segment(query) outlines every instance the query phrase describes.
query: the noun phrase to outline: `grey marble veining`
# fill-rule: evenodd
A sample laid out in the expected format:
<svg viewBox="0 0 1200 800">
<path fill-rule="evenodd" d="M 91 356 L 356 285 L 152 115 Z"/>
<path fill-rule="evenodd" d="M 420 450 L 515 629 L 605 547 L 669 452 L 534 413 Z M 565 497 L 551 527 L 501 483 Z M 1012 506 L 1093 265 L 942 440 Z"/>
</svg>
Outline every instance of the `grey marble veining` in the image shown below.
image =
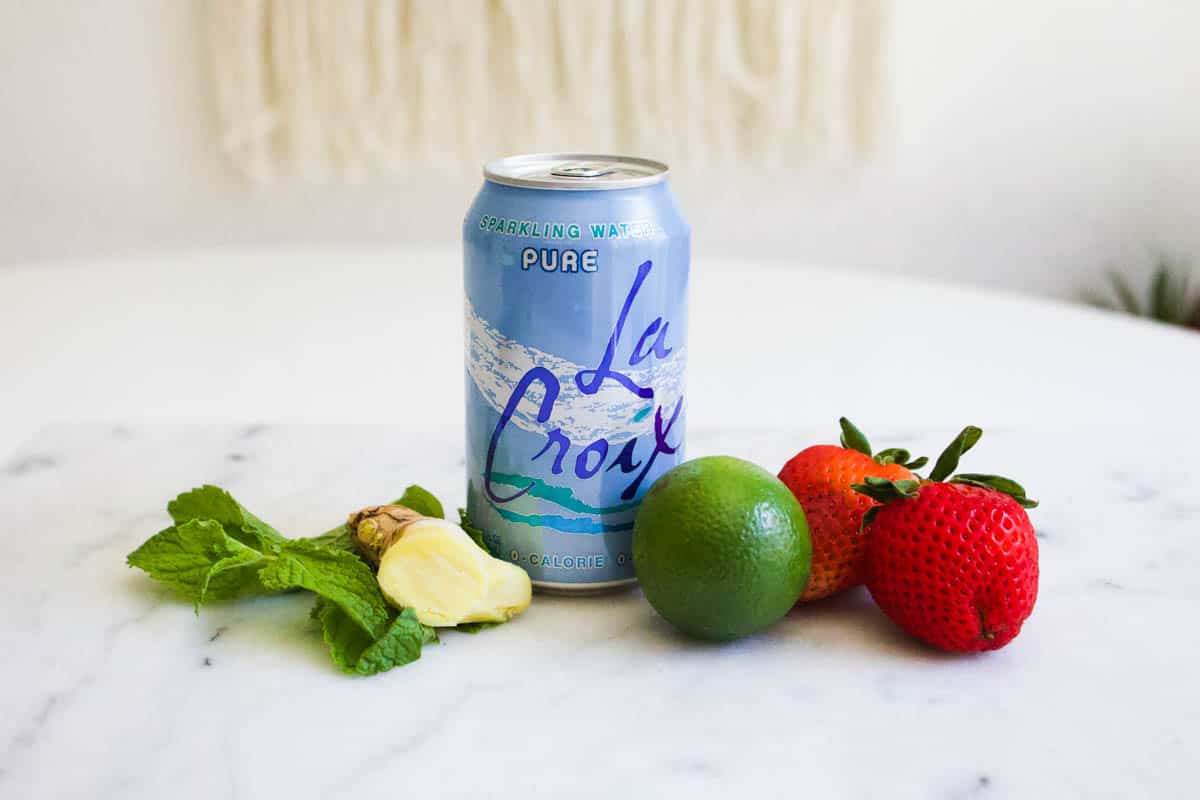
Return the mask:
<svg viewBox="0 0 1200 800">
<path fill-rule="evenodd" d="M 122 562 L 127 552 L 168 522 L 163 506 L 175 493 L 203 482 L 219 483 L 291 536 L 319 533 L 359 506 L 391 498 L 409 482 L 419 482 L 452 503 L 463 498 L 460 433 L 360 427 L 255 427 L 58 427 L 45 431 L 0 467 L 0 637 L 0 797 L 154 798 L 375 796 L 728 797 L 735 792 L 820 797 L 1183 797 L 1191 792 L 1192 733 L 1200 722 L 1195 577 L 1200 569 L 1200 489 L 1186 467 L 1200 436 L 1143 430 L 989 431 L 964 466 L 1018 477 L 1044 505 L 1031 512 L 1040 534 L 1042 576 L 1038 607 L 1019 639 L 999 652 L 973 657 L 940 655 L 905 638 L 859 590 L 794 612 L 766 634 L 723 646 L 685 641 L 656 617 L 637 591 L 582 600 L 537 596 L 530 611 L 512 624 L 474 636 L 449 633 L 416 664 L 371 679 L 349 679 L 333 670 L 300 596 L 277 597 L 194 612 Z M 775 468 L 803 444 L 831 440 L 832 430 L 788 431 L 728 428 L 690 431 L 689 456 L 728 452 Z M 871 429 L 875 441 L 933 455 L 955 431 L 910 431 Z"/>
</svg>

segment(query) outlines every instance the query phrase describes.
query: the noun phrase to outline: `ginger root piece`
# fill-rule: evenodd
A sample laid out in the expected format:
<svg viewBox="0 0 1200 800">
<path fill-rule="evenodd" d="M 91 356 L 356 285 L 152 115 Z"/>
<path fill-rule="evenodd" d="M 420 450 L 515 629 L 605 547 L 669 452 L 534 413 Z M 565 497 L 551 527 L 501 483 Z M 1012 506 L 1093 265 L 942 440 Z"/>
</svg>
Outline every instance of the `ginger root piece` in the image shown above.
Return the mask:
<svg viewBox="0 0 1200 800">
<path fill-rule="evenodd" d="M 438 627 L 452 626 L 465 622 L 504 622 L 529 607 L 532 591 L 530 578 L 520 567 L 494 558 L 480 548 L 460 526 L 442 519 L 425 517 L 403 506 L 392 505 L 368 508 L 350 517 L 349 523 L 365 556 L 378 566 L 377 579 L 384 597 L 396 607 L 412 609 L 423 624 Z"/>
<path fill-rule="evenodd" d="M 350 515 L 347 524 L 355 534 L 356 540 L 361 552 L 373 565 L 378 566 L 383 554 L 400 535 L 409 524 L 426 518 L 419 513 L 401 505 L 372 506 Z"/>
<path fill-rule="evenodd" d="M 473 609 L 462 621 L 466 622 L 505 622 L 529 607 L 531 602 L 532 588 L 529 576 L 521 567 L 489 556 L 489 567 L 491 571 L 491 582 L 489 590 L 482 604 Z"/>
</svg>

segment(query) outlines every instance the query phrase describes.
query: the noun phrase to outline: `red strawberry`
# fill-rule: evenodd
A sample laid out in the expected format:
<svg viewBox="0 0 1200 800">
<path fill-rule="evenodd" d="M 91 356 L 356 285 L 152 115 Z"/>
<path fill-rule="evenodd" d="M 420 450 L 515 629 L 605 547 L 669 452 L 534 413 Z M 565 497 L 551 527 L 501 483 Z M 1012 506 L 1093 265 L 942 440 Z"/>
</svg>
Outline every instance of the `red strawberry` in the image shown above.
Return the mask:
<svg viewBox="0 0 1200 800">
<path fill-rule="evenodd" d="M 823 598 L 863 582 L 862 570 L 866 539 L 862 529 L 863 516 L 876 502 L 852 490 L 852 484 L 863 482 L 868 476 L 893 480 L 910 480 L 914 477 L 909 468 L 918 468 L 927 462 L 923 458 L 906 464 L 910 457 L 908 451 L 897 449 L 884 450 L 872 458 L 870 444 L 862 433 L 843 417 L 840 421 L 842 429 L 842 446 L 816 445 L 799 452 L 780 470 L 779 477 L 790 489 L 805 511 L 813 546 L 813 562 L 809 582 L 799 601 L 804 602 Z"/>
<path fill-rule="evenodd" d="M 869 512 L 863 524 L 869 532 L 865 568 L 867 588 L 881 609 L 901 628 L 930 644 L 948 651 L 969 652 L 999 649 L 1014 638 L 1032 612 L 1036 600 L 1038 581 L 1038 547 L 1034 529 L 1025 509 L 1037 505 L 1016 482 L 996 476 L 964 473 L 951 478 L 960 456 L 977 442 L 983 431 L 968 426 L 939 458 L 928 480 L 893 481 L 870 477 L 854 489 L 885 504 Z"/>
</svg>

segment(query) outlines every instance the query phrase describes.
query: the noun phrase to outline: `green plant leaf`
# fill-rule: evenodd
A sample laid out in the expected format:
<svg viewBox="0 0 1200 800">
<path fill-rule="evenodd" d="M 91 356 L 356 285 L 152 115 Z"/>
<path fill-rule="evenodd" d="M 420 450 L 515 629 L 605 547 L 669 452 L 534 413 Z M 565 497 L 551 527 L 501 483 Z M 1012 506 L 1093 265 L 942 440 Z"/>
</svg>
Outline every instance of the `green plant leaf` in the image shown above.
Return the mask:
<svg viewBox="0 0 1200 800">
<path fill-rule="evenodd" d="M 865 531 L 874 520 L 880 509 L 883 508 L 883 505 L 874 505 L 865 512 L 861 521 L 859 529 L 860 533 Z"/>
<path fill-rule="evenodd" d="M 965 484 L 1000 492 L 1010 496 L 1025 508 L 1033 508 L 1039 506 L 1037 501 L 1027 497 L 1026 491 L 1022 485 L 1011 479 L 995 475 L 968 473 L 964 473 L 955 476 L 949 481 L 952 483 Z"/>
<path fill-rule="evenodd" d="M 1169 266 L 1165 262 L 1160 261 L 1151 280 L 1150 294 L 1149 315 L 1153 319 L 1164 322 L 1172 322 L 1173 290 L 1173 281 Z"/>
<path fill-rule="evenodd" d="M 881 465 L 885 465 L 895 463 L 903 464 L 911 458 L 911 454 L 908 450 L 901 448 L 889 448 L 879 452 L 874 456 L 874 460 Z"/>
<path fill-rule="evenodd" d="M 839 422 L 841 433 L 840 441 L 843 448 L 854 450 L 864 454 L 868 456 L 872 456 L 871 446 L 866 436 L 845 417 L 840 417 Z"/>
<path fill-rule="evenodd" d="M 940 455 L 929 477 L 930 481 L 937 482 L 943 481 L 956 471 L 961 456 L 971 449 L 979 440 L 982 434 L 982 430 L 974 426 L 967 426 L 960 433 Z"/>
<path fill-rule="evenodd" d="M 874 476 L 866 476 L 863 484 L 851 484 L 851 489 L 884 504 L 898 500 L 917 496 L 921 485 L 921 481 L 910 479 L 895 481 Z"/>
<path fill-rule="evenodd" d="M 168 512 L 177 525 L 194 520 L 212 520 L 221 524 L 227 534 L 243 544 L 265 553 L 277 551 L 286 538 L 275 529 L 248 511 L 225 490 L 213 485 L 205 485 L 181 494 L 168 503 Z"/>
<path fill-rule="evenodd" d="M 389 608 L 381 593 L 373 571 L 362 560 L 352 553 L 330 549 L 306 540 L 296 540 L 285 543 L 278 557 L 267 564 L 259 573 L 259 578 L 267 588 L 281 591 L 298 588 L 310 591 L 337 605 L 372 638 L 380 638 L 389 618 Z"/>
<path fill-rule="evenodd" d="M 362 675 L 372 675 L 410 663 L 420 658 L 423 645 L 439 641 L 435 629 L 420 624 L 411 608 L 393 614 L 379 637 L 371 637 L 338 606 L 319 597 L 311 615 L 321 623 L 323 637 L 335 665 L 344 672 Z"/>
<path fill-rule="evenodd" d="M 1132 315 L 1142 315 L 1142 308 L 1135 292 L 1124 276 L 1112 270 L 1109 274 L 1109 279 L 1121 308 Z"/>
<path fill-rule="evenodd" d="M 396 504 L 405 506 L 422 515 L 444 519 L 445 515 L 442 504 L 434 495 L 418 485 L 410 485 Z"/>
<path fill-rule="evenodd" d="M 482 530 L 473 523 L 465 508 L 459 508 L 458 512 L 460 520 L 460 526 L 481 549 L 491 554 L 484 540 L 484 535 Z"/>
<path fill-rule="evenodd" d="M 213 520 L 190 520 L 165 529 L 149 539 L 128 555 L 127 563 L 146 572 L 150 577 L 172 588 L 198 608 L 205 600 L 223 600 L 247 594 L 258 594 L 271 592 L 258 581 L 257 571 L 265 561 L 263 554 L 243 544 L 227 534 L 221 524 Z"/>
<path fill-rule="evenodd" d="M 294 541 L 306 541 L 323 548 L 348 552 L 357 555 L 358 549 L 354 535 L 347 524 L 343 524 L 317 536 Z"/>
<path fill-rule="evenodd" d="M 458 631 L 470 634 L 476 634 L 481 631 L 501 625 L 504 623 L 496 622 L 469 622 L 465 623 L 461 623 L 454 628 Z"/>
<path fill-rule="evenodd" d="M 205 602 L 227 600 L 248 595 L 276 594 L 275 590 L 264 587 L 258 577 L 258 572 L 266 562 L 267 557 L 248 548 L 219 560 L 206 574 L 195 604 L 197 611 Z"/>
<path fill-rule="evenodd" d="M 881 465 L 896 463 L 908 469 L 913 470 L 923 467 L 929 460 L 925 457 L 920 457 L 914 460 L 908 450 L 901 448 L 890 448 L 881 451 L 874 456 L 874 460 Z"/>
</svg>

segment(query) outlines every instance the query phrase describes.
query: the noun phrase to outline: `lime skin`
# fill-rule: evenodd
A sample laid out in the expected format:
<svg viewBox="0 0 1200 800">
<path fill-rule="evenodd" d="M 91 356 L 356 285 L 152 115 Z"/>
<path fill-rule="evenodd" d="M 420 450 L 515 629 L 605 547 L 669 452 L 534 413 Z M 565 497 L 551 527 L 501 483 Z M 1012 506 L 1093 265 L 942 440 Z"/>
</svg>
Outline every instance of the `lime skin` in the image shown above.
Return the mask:
<svg viewBox="0 0 1200 800">
<path fill-rule="evenodd" d="M 647 600 L 661 616 L 684 633 L 702 639 L 721 641 L 736 639 L 761 631 L 784 617 L 805 590 L 812 563 L 812 547 L 804 511 L 789 489 L 775 475 L 752 463 L 729 456 L 712 456 L 685 462 L 662 475 L 645 494 L 635 520 L 632 549 L 635 570 Z"/>
</svg>

